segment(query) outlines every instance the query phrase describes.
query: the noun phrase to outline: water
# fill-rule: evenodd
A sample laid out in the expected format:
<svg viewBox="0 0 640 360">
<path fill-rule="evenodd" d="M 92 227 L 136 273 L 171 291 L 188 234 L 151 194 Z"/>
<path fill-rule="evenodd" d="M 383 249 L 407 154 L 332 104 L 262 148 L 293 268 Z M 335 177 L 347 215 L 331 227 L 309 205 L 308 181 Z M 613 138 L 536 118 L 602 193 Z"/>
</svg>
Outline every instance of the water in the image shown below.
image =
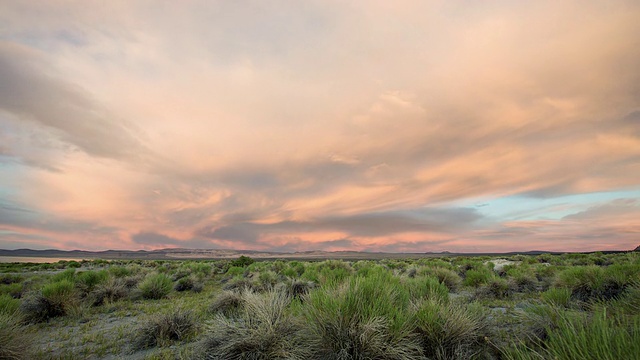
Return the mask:
<svg viewBox="0 0 640 360">
<path fill-rule="evenodd" d="M 61 260 L 65 260 L 68 261 L 72 260 L 79 261 L 83 259 L 75 258 L 66 258 L 44 257 L 34 257 L 4 256 L 0 256 L 0 263 L 24 262 L 37 263 L 55 263 Z"/>
</svg>

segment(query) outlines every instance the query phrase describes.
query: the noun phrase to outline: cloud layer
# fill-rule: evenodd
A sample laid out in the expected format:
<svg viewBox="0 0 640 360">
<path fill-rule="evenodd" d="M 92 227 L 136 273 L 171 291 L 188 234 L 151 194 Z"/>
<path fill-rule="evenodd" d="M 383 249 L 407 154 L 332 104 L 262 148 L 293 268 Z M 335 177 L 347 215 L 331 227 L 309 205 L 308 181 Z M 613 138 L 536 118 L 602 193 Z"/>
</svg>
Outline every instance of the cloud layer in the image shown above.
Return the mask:
<svg viewBox="0 0 640 360">
<path fill-rule="evenodd" d="M 5 2 L 0 5 L 0 170 L 0 247 L 117 248 L 206 247 L 272 250 L 467 251 L 627 249 L 638 245 L 640 182 L 640 37 L 640 6 L 634 1 L 598 3 L 542 1 L 530 4 L 401 1 L 395 4 L 346 2 L 278 2 L 269 6 L 248 2 L 202 2 L 151 4 L 144 2 Z M 527 215 L 516 219 L 514 213 L 526 203 Z"/>
</svg>

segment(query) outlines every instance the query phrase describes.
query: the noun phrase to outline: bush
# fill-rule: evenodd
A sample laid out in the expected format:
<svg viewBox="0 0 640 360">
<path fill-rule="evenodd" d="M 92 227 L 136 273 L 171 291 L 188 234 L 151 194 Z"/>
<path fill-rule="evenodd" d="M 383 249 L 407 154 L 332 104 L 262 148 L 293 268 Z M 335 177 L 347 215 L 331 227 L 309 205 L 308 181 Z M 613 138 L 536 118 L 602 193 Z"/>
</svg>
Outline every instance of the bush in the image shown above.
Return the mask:
<svg viewBox="0 0 640 360">
<path fill-rule="evenodd" d="M 7 274 L 4 274 L 0 275 L 0 284 L 2 284 L 6 285 L 20 283 L 23 279 L 23 277 L 19 275 Z"/>
<path fill-rule="evenodd" d="M 410 278 L 405 281 L 405 285 L 412 299 L 422 299 L 424 298 L 442 300 L 445 304 L 448 300 L 449 296 L 449 292 L 447 287 L 437 279 L 433 277 L 420 277 L 412 279 Z"/>
<path fill-rule="evenodd" d="M 82 265 L 78 262 L 74 260 L 66 262 L 66 267 L 68 268 L 72 268 L 74 269 L 82 267 L 80 266 Z"/>
<path fill-rule="evenodd" d="M 226 290 L 243 291 L 248 289 L 251 290 L 260 290 L 260 287 L 251 280 L 246 278 L 240 277 L 236 277 L 223 286 L 223 289 Z"/>
<path fill-rule="evenodd" d="M 255 260 L 249 257 L 243 255 L 238 258 L 232 261 L 231 262 L 231 266 L 243 267 L 247 267 L 255 262 Z"/>
<path fill-rule="evenodd" d="M 62 280 L 45 285 L 39 293 L 25 299 L 21 305 L 21 309 L 27 320 L 34 322 L 42 322 L 54 317 L 65 315 L 78 306 L 78 298 L 75 290 L 74 283 L 68 280 Z"/>
<path fill-rule="evenodd" d="M 30 346 L 32 341 L 32 337 L 28 335 L 24 327 L 19 324 L 19 319 L 12 315 L 0 312 L 0 359 L 9 359 L 13 360 L 28 359 L 32 358 L 29 354 Z"/>
<path fill-rule="evenodd" d="M 266 289 L 269 289 L 276 285 L 278 281 L 278 276 L 276 272 L 272 271 L 263 271 L 265 272 L 261 272 L 258 276 L 258 279 L 262 287 Z"/>
<path fill-rule="evenodd" d="M 432 269 L 431 275 L 434 276 L 442 283 L 451 291 L 456 291 L 459 286 L 461 282 L 461 279 L 457 273 L 449 269 L 439 267 Z"/>
<path fill-rule="evenodd" d="M 180 341 L 186 339 L 195 333 L 196 329 L 196 322 L 192 312 L 178 309 L 165 314 L 160 314 L 152 317 L 138 329 L 136 337 L 133 344 L 134 348 L 139 349 L 143 349 L 156 346 L 164 346 L 173 341 Z"/>
<path fill-rule="evenodd" d="M 178 280 L 173 287 L 175 291 L 179 292 L 186 291 L 193 289 L 194 283 L 193 279 L 190 277 L 183 277 Z"/>
<path fill-rule="evenodd" d="M 160 299 L 165 297 L 171 292 L 173 283 L 167 275 L 163 274 L 153 274 L 148 276 L 139 286 L 140 291 L 143 298 L 148 299 Z"/>
<path fill-rule="evenodd" d="M 492 273 L 485 268 L 482 268 L 478 270 L 470 269 L 465 272 L 465 278 L 463 282 L 464 285 L 467 286 L 477 287 L 488 282 L 492 277 Z"/>
<path fill-rule="evenodd" d="M 328 286 L 310 292 L 303 312 L 308 324 L 309 338 L 308 343 L 316 358 L 327 359 L 409 359 L 420 358 L 421 352 L 420 343 L 412 333 L 411 315 L 408 311 L 410 300 L 409 291 L 401 285 L 399 279 L 387 273 L 378 272 L 366 277 L 354 277 L 340 285 Z"/>
<path fill-rule="evenodd" d="M 215 317 L 201 346 L 202 357 L 208 359 L 308 359 L 305 345 L 299 335 L 301 327 L 294 319 L 286 315 L 286 309 L 290 301 L 289 297 L 280 292 L 271 291 L 261 294 L 246 291 L 242 293 L 242 298 L 245 305 L 239 314 L 239 318 L 231 320 L 220 314 Z"/>
<path fill-rule="evenodd" d="M 589 302 L 596 300 L 609 300 L 620 296 L 629 285 L 638 279 L 638 273 L 640 273 L 640 267 L 633 265 L 614 265 L 604 269 L 597 266 L 585 266 L 568 268 L 559 274 L 556 283 L 556 287 L 566 287 L 571 290 L 573 298 L 580 301 Z"/>
<path fill-rule="evenodd" d="M 236 276 L 241 276 L 245 273 L 245 269 L 243 267 L 237 266 L 232 266 L 227 270 L 226 274 L 229 276 L 235 277 Z"/>
<path fill-rule="evenodd" d="M 75 279 L 76 286 L 84 292 L 87 293 L 93 290 L 95 286 L 101 283 L 106 280 L 109 276 L 107 272 L 103 270 L 104 271 L 89 271 L 78 273 Z"/>
<path fill-rule="evenodd" d="M 21 298 L 24 290 L 24 287 L 22 283 L 11 283 L 13 284 L 4 285 L 0 285 L 0 295 L 4 295 L 5 294 L 9 295 L 14 298 Z"/>
<path fill-rule="evenodd" d="M 101 305 L 105 303 L 109 303 L 128 297 L 129 291 L 122 280 L 123 279 L 119 279 L 109 278 L 106 282 L 99 284 L 95 289 L 92 294 L 93 298 L 93 305 L 97 306 Z"/>
<path fill-rule="evenodd" d="M 300 280 L 293 280 L 286 284 L 286 290 L 288 295 L 293 299 L 302 300 L 304 296 L 308 294 L 310 290 L 315 287 L 315 284 L 312 282 Z"/>
<path fill-rule="evenodd" d="M 516 287 L 516 290 L 520 292 L 528 292 L 536 290 L 537 280 L 533 274 L 534 270 L 529 267 L 521 266 L 510 270 L 506 272 L 511 278 Z"/>
<path fill-rule="evenodd" d="M 562 312 L 556 328 L 548 329 L 548 338 L 538 347 L 528 347 L 520 346 L 506 350 L 504 356 L 508 359 L 573 359 L 598 360 L 610 360 L 635 358 L 640 352 L 640 319 L 637 315 L 626 321 L 616 317 L 608 317 L 605 311 L 598 311 L 590 319 L 585 316 L 573 315 Z"/>
<path fill-rule="evenodd" d="M 474 358 L 485 349 L 487 344 L 484 338 L 486 327 L 483 314 L 477 308 L 473 308 L 454 303 L 448 304 L 438 300 L 430 299 L 419 303 L 415 312 L 417 321 L 416 330 L 420 336 L 423 351 L 425 356 L 430 359 L 465 359 Z"/>
<path fill-rule="evenodd" d="M 566 288 L 551 288 L 541 294 L 541 299 L 546 302 L 553 305 L 563 307 L 569 307 L 571 299 L 571 290 Z"/>
<path fill-rule="evenodd" d="M 112 275 L 118 278 L 126 277 L 127 276 L 131 275 L 131 272 L 129 268 L 121 266 L 113 266 L 108 269 L 108 270 Z"/>
<path fill-rule="evenodd" d="M 501 299 L 509 297 L 511 295 L 512 291 L 511 285 L 504 279 L 497 277 L 493 277 L 484 285 L 478 288 L 476 292 L 476 296 L 480 298 L 487 297 Z"/>
<path fill-rule="evenodd" d="M 56 274 L 52 276 L 51 281 L 54 282 L 65 280 L 72 282 L 75 280 L 76 271 L 75 268 L 70 268 Z"/>
<path fill-rule="evenodd" d="M 226 316 L 230 316 L 233 314 L 237 314 L 240 309 L 242 309 L 244 302 L 243 297 L 239 293 L 230 291 L 223 291 L 217 295 L 213 302 L 209 308 L 210 312 L 215 313 L 221 313 Z"/>
</svg>

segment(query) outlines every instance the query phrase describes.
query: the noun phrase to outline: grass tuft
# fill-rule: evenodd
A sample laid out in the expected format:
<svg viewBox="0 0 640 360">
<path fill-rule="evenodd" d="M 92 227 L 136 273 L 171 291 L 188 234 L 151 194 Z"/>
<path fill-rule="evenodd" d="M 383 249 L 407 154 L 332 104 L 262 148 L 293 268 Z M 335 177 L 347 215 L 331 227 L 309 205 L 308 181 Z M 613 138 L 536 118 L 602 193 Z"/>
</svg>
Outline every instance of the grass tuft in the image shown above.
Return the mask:
<svg viewBox="0 0 640 360">
<path fill-rule="evenodd" d="M 272 290 L 261 294 L 248 291 L 244 291 L 241 296 L 245 305 L 237 318 L 230 319 L 221 314 L 217 315 L 212 322 L 207 335 L 201 346 L 202 357 L 209 360 L 244 359 L 308 359 L 308 354 L 299 334 L 301 325 L 285 313 L 291 299 L 282 292 Z"/>
<path fill-rule="evenodd" d="M 15 360 L 30 359 L 29 350 L 33 339 L 26 331 L 25 327 L 21 325 L 19 320 L 16 316 L 0 312 L 0 359 Z"/>
<path fill-rule="evenodd" d="M 427 358 L 440 360 L 451 359 L 466 359 L 475 357 L 484 350 L 487 344 L 483 337 L 486 332 L 486 325 L 482 312 L 474 308 L 455 303 L 446 303 L 433 299 L 428 299 L 417 304 L 415 313 L 417 321 L 416 327 L 419 334 L 424 354 Z"/>
<path fill-rule="evenodd" d="M 157 274 L 148 275 L 143 282 L 139 284 L 139 288 L 141 292 L 142 297 L 146 299 L 160 299 L 165 297 L 171 292 L 173 285 L 171 278 L 164 274 Z"/>
<path fill-rule="evenodd" d="M 244 303 L 244 299 L 242 295 L 237 292 L 229 291 L 223 291 L 217 295 L 213 302 L 210 306 L 209 309 L 211 313 L 221 313 L 226 316 L 230 316 L 237 313 L 243 307 Z"/>
<path fill-rule="evenodd" d="M 158 346 L 165 346 L 175 341 L 181 341 L 186 339 L 195 334 L 196 328 L 196 322 L 193 313 L 189 311 L 177 309 L 165 314 L 159 314 L 152 317 L 138 329 L 136 337 L 133 343 L 134 349 L 143 349 Z"/>
</svg>

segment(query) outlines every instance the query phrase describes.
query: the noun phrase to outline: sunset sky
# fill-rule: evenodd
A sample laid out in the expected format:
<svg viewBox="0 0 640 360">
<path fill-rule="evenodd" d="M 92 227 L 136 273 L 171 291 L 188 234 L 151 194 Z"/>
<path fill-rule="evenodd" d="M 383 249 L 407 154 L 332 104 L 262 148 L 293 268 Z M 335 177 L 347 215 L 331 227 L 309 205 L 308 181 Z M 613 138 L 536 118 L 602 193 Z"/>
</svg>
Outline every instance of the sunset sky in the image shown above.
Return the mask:
<svg viewBox="0 0 640 360">
<path fill-rule="evenodd" d="M 450 251 L 461 252 L 544 250 L 562 251 L 625 250 L 640 246 L 640 1 L 624 1 L 152 1 L 40 1 L 0 0 L 0 248 L 116 249 L 199 248 L 244 249 L 276 251 L 341 250 L 400 252 Z"/>
</svg>

